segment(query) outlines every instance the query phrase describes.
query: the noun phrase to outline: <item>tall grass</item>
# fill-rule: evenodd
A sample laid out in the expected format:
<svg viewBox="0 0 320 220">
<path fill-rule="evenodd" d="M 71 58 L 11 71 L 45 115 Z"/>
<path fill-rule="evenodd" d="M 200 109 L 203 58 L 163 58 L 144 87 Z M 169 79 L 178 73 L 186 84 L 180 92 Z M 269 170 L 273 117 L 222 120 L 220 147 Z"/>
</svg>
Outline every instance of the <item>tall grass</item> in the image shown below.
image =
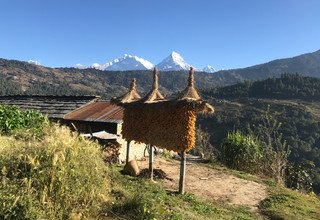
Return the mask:
<svg viewBox="0 0 320 220">
<path fill-rule="evenodd" d="M 35 138 L 23 139 L 17 139 L 12 136 L 0 136 L 0 219 L 59 219 L 95 217 L 98 213 L 102 203 L 107 200 L 106 196 L 108 192 L 109 186 L 107 179 L 107 169 L 103 161 L 101 153 L 97 144 L 83 139 L 77 135 L 71 133 L 69 129 L 65 127 L 52 126 L 45 129 L 44 135 L 40 140 Z"/>
</svg>

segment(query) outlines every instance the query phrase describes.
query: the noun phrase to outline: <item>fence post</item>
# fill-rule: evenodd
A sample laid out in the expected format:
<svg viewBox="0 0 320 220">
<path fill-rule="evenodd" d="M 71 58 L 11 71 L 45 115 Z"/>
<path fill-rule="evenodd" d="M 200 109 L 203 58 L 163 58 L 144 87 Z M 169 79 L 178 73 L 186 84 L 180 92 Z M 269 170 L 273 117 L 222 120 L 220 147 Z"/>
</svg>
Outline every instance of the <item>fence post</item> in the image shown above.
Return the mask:
<svg viewBox="0 0 320 220">
<path fill-rule="evenodd" d="M 181 159 L 180 164 L 180 171 L 179 188 L 179 194 L 184 194 L 185 190 L 185 181 L 186 165 L 186 152 L 183 150 L 182 150 L 180 155 Z"/>
<path fill-rule="evenodd" d="M 127 141 L 127 146 L 126 159 L 126 165 L 129 161 L 130 149 L 130 142 L 132 141 Z"/>
<path fill-rule="evenodd" d="M 153 180 L 153 166 L 154 156 L 153 145 L 149 145 L 149 166 L 150 178 L 152 182 Z"/>
</svg>

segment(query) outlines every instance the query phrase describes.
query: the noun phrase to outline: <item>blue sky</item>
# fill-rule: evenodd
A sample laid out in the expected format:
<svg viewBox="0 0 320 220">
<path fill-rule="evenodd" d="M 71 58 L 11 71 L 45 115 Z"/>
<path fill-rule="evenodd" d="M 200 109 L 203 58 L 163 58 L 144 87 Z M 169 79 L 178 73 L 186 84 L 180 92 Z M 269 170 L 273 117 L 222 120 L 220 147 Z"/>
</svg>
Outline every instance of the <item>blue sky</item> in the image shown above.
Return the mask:
<svg viewBox="0 0 320 220">
<path fill-rule="evenodd" d="M 40 61 L 43 65 L 55 67 L 66 66 L 73 66 L 78 63 L 89 65 L 95 62 L 104 63 L 120 56 L 126 53 L 145 58 L 155 64 L 159 62 L 173 51 L 179 52 L 187 62 L 197 67 L 202 67 L 208 64 L 213 66 L 217 69 L 226 69 L 244 67 L 265 62 L 279 58 L 290 57 L 304 53 L 320 50 L 320 0 L 314 0 L 203 0 L 0 0 L 0 58 L 27 60 L 31 59 Z"/>
</svg>

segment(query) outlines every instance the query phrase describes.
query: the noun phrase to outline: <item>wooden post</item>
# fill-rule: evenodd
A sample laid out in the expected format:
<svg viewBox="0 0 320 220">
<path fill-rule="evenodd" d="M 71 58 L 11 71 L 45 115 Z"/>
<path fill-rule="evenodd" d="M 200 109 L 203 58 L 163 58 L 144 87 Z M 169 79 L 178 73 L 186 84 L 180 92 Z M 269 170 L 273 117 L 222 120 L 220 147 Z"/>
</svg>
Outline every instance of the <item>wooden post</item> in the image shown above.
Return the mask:
<svg viewBox="0 0 320 220">
<path fill-rule="evenodd" d="M 152 182 L 153 180 L 153 166 L 154 156 L 153 145 L 149 145 L 149 166 L 150 178 Z"/>
<path fill-rule="evenodd" d="M 180 155 L 181 159 L 180 167 L 180 171 L 179 188 L 179 194 L 184 194 L 185 190 L 185 177 L 186 161 L 186 152 L 183 150 L 182 150 Z"/>
<path fill-rule="evenodd" d="M 129 161 L 130 149 L 130 142 L 132 141 L 127 141 L 127 146 L 126 159 L 126 165 Z"/>
</svg>

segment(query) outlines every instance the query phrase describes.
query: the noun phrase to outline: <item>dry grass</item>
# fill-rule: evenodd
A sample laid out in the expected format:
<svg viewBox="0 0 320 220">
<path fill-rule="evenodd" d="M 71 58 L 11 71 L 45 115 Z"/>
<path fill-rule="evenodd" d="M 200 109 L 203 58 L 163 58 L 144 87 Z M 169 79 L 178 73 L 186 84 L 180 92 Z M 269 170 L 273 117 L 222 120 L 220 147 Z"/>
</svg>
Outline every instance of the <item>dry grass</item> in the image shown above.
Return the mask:
<svg viewBox="0 0 320 220">
<path fill-rule="evenodd" d="M 11 136 L 0 136 L 0 195 L 0 219 L 65 219 L 71 216 L 81 216 L 81 218 L 93 217 L 98 214 L 101 204 L 105 201 L 108 194 L 109 184 L 106 178 L 107 169 L 103 161 L 101 151 L 96 143 L 85 140 L 74 134 L 72 134 L 68 128 L 64 127 L 53 126 L 47 130 L 43 138 L 39 140 L 33 138 L 27 139 L 16 139 Z"/>
</svg>

